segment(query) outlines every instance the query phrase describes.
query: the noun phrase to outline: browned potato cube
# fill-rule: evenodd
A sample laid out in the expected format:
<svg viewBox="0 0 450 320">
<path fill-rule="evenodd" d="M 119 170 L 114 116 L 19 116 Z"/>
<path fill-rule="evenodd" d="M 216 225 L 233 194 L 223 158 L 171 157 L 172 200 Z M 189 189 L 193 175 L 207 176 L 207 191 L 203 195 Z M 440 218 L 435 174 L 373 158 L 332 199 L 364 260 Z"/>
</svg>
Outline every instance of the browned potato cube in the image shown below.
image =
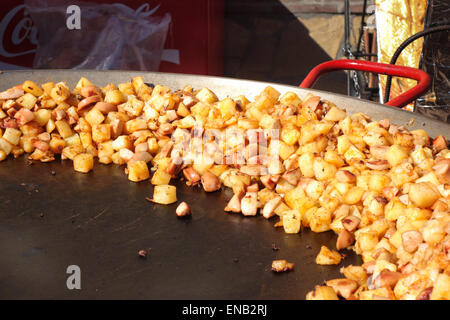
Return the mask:
<svg viewBox="0 0 450 320">
<path fill-rule="evenodd" d="M 93 169 L 94 163 L 93 156 L 92 154 L 84 153 L 80 153 L 75 156 L 73 160 L 74 170 L 78 172 L 87 173 L 91 170 Z"/>
<path fill-rule="evenodd" d="M 130 164 L 129 163 L 128 169 L 129 173 L 128 174 L 128 179 L 134 182 L 137 182 L 149 179 L 150 176 L 147 164 L 143 161 L 136 161 Z"/>
<path fill-rule="evenodd" d="M 322 246 L 320 251 L 319 253 L 316 257 L 316 264 L 323 265 L 336 265 L 340 263 L 342 258 L 338 251 L 331 250 L 326 247 L 327 246 Z"/>
</svg>

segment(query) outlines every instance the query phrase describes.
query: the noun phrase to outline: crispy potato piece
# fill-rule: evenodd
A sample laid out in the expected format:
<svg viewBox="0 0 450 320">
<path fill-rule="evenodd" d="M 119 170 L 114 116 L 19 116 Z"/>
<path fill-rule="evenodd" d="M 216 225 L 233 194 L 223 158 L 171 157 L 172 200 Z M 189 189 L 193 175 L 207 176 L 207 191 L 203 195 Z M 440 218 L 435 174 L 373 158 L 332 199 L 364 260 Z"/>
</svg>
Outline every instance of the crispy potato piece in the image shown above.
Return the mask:
<svg viewBox="0 0 450 320">
<path fill-rule="evenodd" d="M 342 258 L 338 251 L 331 250 L 329 249 L 325 246 L 321 246 L 321 249 L 319 253 L 316 257 L 316 264 L 323 265 L 336 265 L 340 263 Z"/>
<path fill-rule="evenodd" d="M 158 185 L 154 187 L 154 192 L 152 201 L 159 204 L 169 204 L 173 203 L 177 201 L 176 191 L 176 187 L 175 186 L 167 185 Z"/>
<path fill-rule="evenodd" d="M 79 153 L 73 158 L 73 162 L 74 170 L 78 172 L 87 173 L 93 169 L 94 163 L 93 156 L 92 154 L 84 153 Z"/>
</svg>

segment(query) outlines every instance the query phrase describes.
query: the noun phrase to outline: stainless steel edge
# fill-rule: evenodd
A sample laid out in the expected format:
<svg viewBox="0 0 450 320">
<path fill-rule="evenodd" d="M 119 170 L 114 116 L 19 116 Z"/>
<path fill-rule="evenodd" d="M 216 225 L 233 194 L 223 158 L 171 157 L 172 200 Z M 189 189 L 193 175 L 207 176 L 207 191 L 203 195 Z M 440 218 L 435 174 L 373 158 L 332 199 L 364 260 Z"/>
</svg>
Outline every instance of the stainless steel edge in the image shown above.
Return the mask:
<svg viewBox="0 0 450 320">
<path fill-rule="evenodd" d="M 80 77 L 84 76 L 96 84 L 101 86 L 111 83 L 118 83 L 125 82 L 136 76 L 141 75 L 147 83 L 166 85 L 173 90 L 180 89 L 187 85 L 191 85 L 195 88 L 209 87 L 221 98 L 229 96 L 233 97 L 242 94 L 251 99 L 262 91 L 269 84 L 282 93 L 289 91 L 297 93 L 301 98 L 312 92 L 325 100 L 331 101 L 351 114 L 361 112 L 376 120 L 388 118 L 394 123 L 406 126 L 409 130 L 422 129 L 426 130 L 430 136 L 434 137 L 441 134 L 448 138 L 450 137 L 450 125 L 446 123 L 427 118 L 421 115 L 369 101 L 314 89 L 305 89 L 293 86 L 264 82 L 221 77 L 153 72 L 127 71 L 70 70 L 25 70 L 21 71 L 3 71 L 0 75 L 0 90 L 4 90 L 29 79 L 39 83 L 65 81 L 73 87 Z"/>
</svg>

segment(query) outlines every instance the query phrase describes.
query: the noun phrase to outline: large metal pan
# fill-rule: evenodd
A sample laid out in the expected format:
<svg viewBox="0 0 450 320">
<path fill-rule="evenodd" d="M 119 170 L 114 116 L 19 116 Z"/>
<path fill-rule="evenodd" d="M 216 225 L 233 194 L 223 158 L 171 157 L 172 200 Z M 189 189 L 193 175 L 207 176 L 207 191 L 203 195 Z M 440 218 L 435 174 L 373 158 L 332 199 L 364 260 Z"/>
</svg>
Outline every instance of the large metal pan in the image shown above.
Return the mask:
<svg viewBox="0 0 450 320">
<path fill-rule="evenodd" d="M 287 235 L 281 230 L 273 228 L 274 221 L 266 221 L 263 217 L 244 218 L 240 215 L 224 213 L 223 209 L 230 196 L 229 191 L 206 194 L 200 189 L 187 188 L 182 182 L 177 183 L 179 201 L 188 201 L 194 213 L 191 220 L 178 220 L 174 213 L 176 205 L 162 206 L 145 202 L 145 197 L 152 195 L 153 188 L 149 182 L 134 183 L 127 180 L 120 166 L 97 164 L 90 174 L 81 174 L 73 171 L 71 162 L 65 161 L 27 165 L 26 157 L 0 162 L 0 298 L 52 298 L 217 299 L 303 299 L 307 291 L 324 280 L 339 276 L 339 268 L 343 265 L 360 263 L 360 258 L 349 252 L 341 266 L 318 266 L 313 261 L 322 244 L 334 247 L 335 237 L 332 232 L 316 234 L 304 229 L 299 235 Z M 72 87 L 80 77 L 84 76 L 99 85 L 129 81 L 133 76 L 142 75 L 147 83 L 163 84 L 177 90 L 188 84 L 196 88 L 209 87 L 221 97 L 244 94 L 251 99 L 269 83 L 223 78 L 174 74 L 113 71 L 52 71 L 5 71 L 0 76 L 0 91 L 29 79 L 42 83 L 48 81 L 67 81 Z M 412 128 L 423 128 L 433 136 L 440 134 L 449 135 L 449 125 L 387 106 L 320 91 L 275 84 L 269 84 L 281 92 L 293 91 L 302 96 L 310 92 L 335 103 L 351 112 L 364 112 L 375 119 L 390 118 L 394 123 L 405 124 L 414 118 Z M 78 265 L 81 269 L 81 290 L 68 290 L 66 286 L 66 270 L 69 265 Z M 270 271 L 271 260 L 283 258 L 295 263 L 295 271 L 276 275 Z M 138 250 L 151 248 L 149 258 L 138 258 Z"/>
</svg>

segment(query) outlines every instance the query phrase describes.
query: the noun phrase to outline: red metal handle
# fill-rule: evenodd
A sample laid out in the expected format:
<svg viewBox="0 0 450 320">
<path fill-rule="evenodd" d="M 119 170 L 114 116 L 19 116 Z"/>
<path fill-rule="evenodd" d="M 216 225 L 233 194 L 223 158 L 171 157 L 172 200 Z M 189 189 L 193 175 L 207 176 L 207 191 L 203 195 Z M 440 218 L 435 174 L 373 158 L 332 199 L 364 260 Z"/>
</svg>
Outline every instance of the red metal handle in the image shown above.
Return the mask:
<svg viewBox="0 0 450 320">
<path fill-rule="evenodd" d="M 354 70 L 377 73 L 378 74 L 389 75 L 414 79 L 418 81 L 417 85 L 389 101 L 386 105 L 397 107 L 402 107 L 413 101 L 427 91 L 431 82 L 429 75 L 425 72 L 418 69 L 407 67 L 359 60 L 344 59 L 340 60 L 336 60 L 323 63 L 312 69 L 300 85 L 301 88 L 311 88 L 319 77 L 323 74 L 326 73 L 339 70 Z"/>
</svg>

